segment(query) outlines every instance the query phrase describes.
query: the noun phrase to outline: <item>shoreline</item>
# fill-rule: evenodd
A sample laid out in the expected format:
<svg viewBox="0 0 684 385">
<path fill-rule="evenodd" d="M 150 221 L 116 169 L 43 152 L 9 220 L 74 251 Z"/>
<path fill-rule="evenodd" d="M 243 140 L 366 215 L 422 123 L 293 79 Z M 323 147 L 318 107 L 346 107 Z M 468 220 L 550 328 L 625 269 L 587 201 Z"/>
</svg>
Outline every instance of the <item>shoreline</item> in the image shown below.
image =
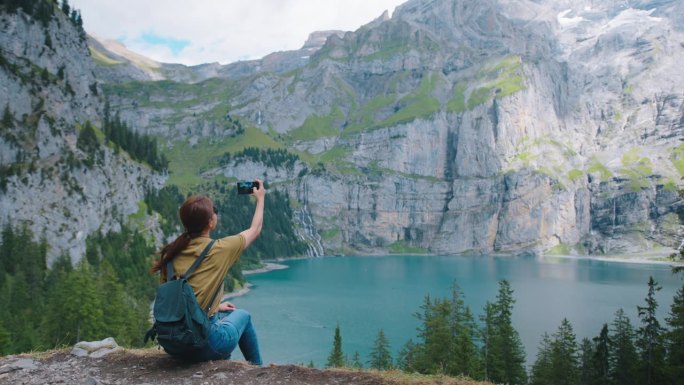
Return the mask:
<svg viewBox="0 0 684 385">
<path fill-rule="evenodd" d="M 543 254 L 538 258 L 552 258 L 575 259 L 585 259 L 609 262 L 640 264 L 647 264 L 666 265 L 674 267 L 677 266 L 684 266 L 684 262 L 674 261 L 668 258 L 671 254 L 680 252 L 676 249 L 661 248 L 657 249 L 634 253 L 621 253 L 601 255 L 572 255 L 550 254 Z"/>
<path fill-rule="evenodd" d="M 251 270 L 247 270 L 243 271 L 243 275 L 248 275 L 259 274 L 277 270 L 287 269 L 290 266 L 269 262 L 265 262 L 264 267 L 257 269 Z M 250 292 L 253 284 L 249 282 L 245 282 L 245 285 L 241 288 L 239 290 L 228 293 L 224 293 L 222 297 L 222 301 L 237 297 L 243 296 Z"/>
<path fill-rule="evenodd" d="M 287 265 L 270 262 L 264 262 L 264 266 L 258 269 L 250 270 L 243 270 L 243 275 L 250 275 L 264 273 L 272 271 L 286 269 L 290 267 Z"/>
<path fill-rule="evenodd" d="M 676 249 L 666 249 L 665 248 L 633 253 L 625 253 L 601 255 L 573 255 L 551 254 L 541 254 L 536 256 L 537 259 L 551 259 L 555 258 L 575 260 L 582 259 L 609 262 L 639 264 L 644 264 L 665 265 L 673 267 L 678 266 L 684 266 L 684 262 L 677 262 L 669 259 L 670 255 L 679 251 Z M 313 258 L 344 257 L 371 257 L 412 255 L 425 256 L 444 256 L 442 255 L 429 253 L 423 254 L 392 254 L 370 253 L 366 255 L 335 255 L 315 257 L 300 257 L 275 259 L 274 262 L 265 262 L 263 268 L 243 271 L 243 276 L 266 273 L 272 271 L 286 269 L 290 266 L 275 262 Z M 222 300 L 243 296 L 250 292 L 253 286 L 250 282 L 246 282 L 240 290 L 224 294 Z M 515 255 L 510 255 L 507 257 L 515 257 Z M 491 255 L 497 257 L 502 255 Z M 455 258 L 460 255 L 454 255 Z"/>
<path fill-rule="evenodd" d="M 248 282 L 246 282 L 244 286 L 240 289 L 238 291 L 234 291 L 229 293 L 224 293 L 224 294 L 221 299 L 222 303 L 225 300 L 245 295 L 246 294 L 251 290 L 252 284 Z"/>
<path fill-rule="evenodd" d="M 434 257 L 482 257 L 486 258 L 491 257 L 503 258 L 532 257 L 539 259 L 552 258 L 575 259 L 584 259 L 611 262 L 641 264 L 651 264 L 675 266 L 684 266 L 684 262 L 670 260 L 670 255 L 679 253 L 679 249 L 662 248 L 658 248 L 640 252 L 628 253 L 619 253 L 600 255 L 585 255 L 534 253 L 526 254 L 459 254 L 411 253 L 390 253 L 370 252 L 365 254 L 334 255 L 318 257 L 316 258 L 341 257 L 359 257 L 363 258 L 370 257 L 405 256 Z"/>
</svg>

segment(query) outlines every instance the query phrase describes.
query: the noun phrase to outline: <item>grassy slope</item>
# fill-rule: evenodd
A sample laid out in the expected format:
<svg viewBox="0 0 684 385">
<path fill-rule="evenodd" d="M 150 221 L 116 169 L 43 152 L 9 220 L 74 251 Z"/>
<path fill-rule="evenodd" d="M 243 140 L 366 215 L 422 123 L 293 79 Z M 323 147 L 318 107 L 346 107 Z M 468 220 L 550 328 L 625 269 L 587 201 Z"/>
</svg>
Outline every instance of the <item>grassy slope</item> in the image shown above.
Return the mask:
<svg viewBox="0 0 684 385">
<path fill-rule="evenodd" d="M 200 174 L 212 167 L 218 166 L 218 159 L 226 152 L 235 153 L 247 147 L 268 148 L 278 149 L 284 147 L 255 127 L 247 126 L 244 134 L 236 137 L 218 140 L 202 139 L 197 145 L 192 146 L 185 140 L 175 141 L 171 149 L 165 152 L 169 160 L 170 177 L 166 184 L 170 185 L 175 184 L 185 191 L 205 181 Z"/>
</svg>

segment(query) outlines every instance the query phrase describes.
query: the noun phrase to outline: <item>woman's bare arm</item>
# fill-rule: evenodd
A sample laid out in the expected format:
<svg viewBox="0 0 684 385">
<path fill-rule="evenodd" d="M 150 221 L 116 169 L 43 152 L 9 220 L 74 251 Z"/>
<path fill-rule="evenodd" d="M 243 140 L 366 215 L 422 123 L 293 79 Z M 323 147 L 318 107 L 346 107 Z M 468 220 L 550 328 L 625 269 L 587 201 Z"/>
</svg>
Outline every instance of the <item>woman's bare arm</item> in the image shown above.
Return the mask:
<svg viewBox="0 0 684 385">
<path fill-rule="evenodd" d="M 265 194 L 265 190 L 263 186 L 263 181 L 257 179 L 259 187 L 255 187 L 252 194 L 256 199 L 256 206 L 252 222 L 250 227 L 239 234 L 245 238 L 245 249 L 260 235 L 263 223 L 263 218 Z"/>
</svg>

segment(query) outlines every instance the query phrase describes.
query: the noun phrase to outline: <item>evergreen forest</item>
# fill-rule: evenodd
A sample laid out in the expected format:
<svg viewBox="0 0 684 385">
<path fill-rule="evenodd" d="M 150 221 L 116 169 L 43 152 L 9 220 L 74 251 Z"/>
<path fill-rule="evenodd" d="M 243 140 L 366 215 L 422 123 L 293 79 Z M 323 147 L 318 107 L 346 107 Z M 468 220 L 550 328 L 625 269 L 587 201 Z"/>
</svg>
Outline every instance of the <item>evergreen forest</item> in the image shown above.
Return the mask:
<svg viewBox="0 0 684 385">
<path fill-rule="evenodd" d="M 377 370 L 399 370 L 412 373 L 441 374 L 487 381 L 498 384 L 563 385 L 629 385 L 684 384 L 684 285 L 676 294 L 663 326 L 655 315 L 659 305 L 656 296 L 661 287 L 650 277 L 643 304 L 637 306 L 639 322 L 634 326 L 622 308 L 618 309 L 613 320 L 597 326 L 598 333 L 595 337 L 578 340 L 569 321 L 564 318 L 555 332 L 542 334 L 536 357 L 528 373 L 526 359 L 520 338 L 511 321 L 515 302 L 513 289 L 506 280 L 500 281 L 498 294 L 493 302 L 487 302 L 477 319 L 468 306 L 464 304 L 464 296 L 457 284 L 453 285 L 450 298 L 433 298 L 427 296 L 415 316 L 419 321 L 416 340 L 410 339 L 401 349 L 396 359 L 392 358 L 389 342 L 381 328 L 373 344 L 365 367 Z M 350 360 L 342 348 L 342 332 L 337 324 L 326 367 L 363 368 L 363 363 L 357 351 Z"/>
<path fill-rule="evenodd" d="M 35 242 L 31 231 L 25 227 L 13 228 L 7 225 L 2 231 L 2 242 L 0 246 L 0 305 L 3 310 L 0 314 L 0 353 L 7 354 L 51 349 L 71 345 L 84 340 L 98 340 L 110 336 L 124 346 L 142 347 L 142 336 L 149 327 L 150 306 L 156 286 L 156 278 L 148 273 L 154 251 L 149 245 L 141 233 L 124 227 L 120 232 L 88 237 L 86 257 L 74 266 L 69 256 L 63 255 L 55 261 L 49 270 L 46 263 L 48 245 L 45 240 Z"/>
</svg>

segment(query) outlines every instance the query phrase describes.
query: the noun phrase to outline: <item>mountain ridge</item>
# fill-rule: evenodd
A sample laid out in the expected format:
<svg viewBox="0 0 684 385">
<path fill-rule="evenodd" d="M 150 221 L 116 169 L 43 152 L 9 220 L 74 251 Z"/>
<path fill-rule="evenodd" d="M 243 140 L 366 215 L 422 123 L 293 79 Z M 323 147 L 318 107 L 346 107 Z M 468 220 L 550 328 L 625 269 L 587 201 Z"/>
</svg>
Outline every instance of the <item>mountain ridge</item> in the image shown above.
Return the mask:
<svg viewBox="0 0 684 385">
<path fill-rule="evenodd" d="M 170 180 L 187 193 L 207 182 L 262 177 L 290 195 L 300 236 L 311 245 L 311 255 L 403 252 L 440 254 L 565 252 L 582 254 L 634 252 L 659 246 L 676 247 L 683 235 L 681 190 L 684 171 L 684 97 L 677 91 L 684 81 L 676 66 L 684 52 L 683 24 L 677 1 L 638 1 L 605 3 L 489 0 L 475 4 L 459 0 L 412 0 L 398 7 L 390 19 L 387 13 L 352 32 L 328 31 L 310 38 L 324 45 L 268 55 L 260 60 L 222 66 L 210 64 L 190 67 L 160 63 L 161 73 L 151 69 L 156 63 L 112 53 L 91 38 L 89 52 L 78 32 L 58 31 L 53 22 L 48 29 L 51 41 L 81 41 L 70 57 L 46 56 L 46 35 L 38 29 L 4 35 L 3 47 L 31 46 L 25 69 L 35 62 L 46 71 L 45 78 L 64 89 L 47 106 L 52 109 L 72 103 L 62 116 L 68 134 L 59 139 L 46 134 L 38 159 L 59 156 L 66 142 L 79 162 L 87 155 L 75 145 L 84 122 L 100 123 L 103 92 L 115 113 L 138 133 L 156 135 L 171 160 Z M 22 75 L 14 72 L 20 56 L 9 57 L 5 87 L 21 97 L 0 101 L 10 107 L 14 124 L 40 104 L 39 93 L 21 88 Z M 257 158 L 230 158 L 246 148 L 285 149 L 298 160 L 287 167 L 278 167 Z M 91 231 L 117 227 L 116 220 L 105 226 L 90 218 L 80 239 L 62 242 L 76 260 L 83 249 L 77 245 Z M 130 172 L 125 187 L 137 179 L 149 187 L 162 185 L 165 176 L 146 172 L 143 167 Z M 116 211 L 132 215 L 143 193 L 134 187 Z M 49 218 L 70 227 L 70 218 L 31 212 L 21 218 L 43 217 L 32 228 L 39 234 Z M 0 157 L 8 169 L 16 160 L 19 152 L 6 136 Z M 36 200 L 37 194 L 3 194 L 7 213 L 23 199 Z M 66 81 L 58 76 L 60 60 L 66 60 Z M 52 129 L 44 118 L 37 128 L 47 134 Z M 84 191 L 104 193 L 106 189 L 89 185 Z M 22 179 L 14 175 L 9 179 L 14 190 Z M 24 22 L 7 22 L 19 31 Z M 148 70 L 165 79 L 151 80 Z M 201 159 L 201 164 L 188 164 L 188 158 Z M 106 159 L 116 159 L 105 145 Z M 85 172 L 75 180 L 87 181 Z"/>
<path fill-rule="evenodd" d="M 312 32 L 299 50 L 273 52 L 259 59 L 233 62 L 224 65 L 217 63 L 207 63 L 191 66 L 186 66 L 181 64 L 161 63 L 145 57 L 129 50 L 123 43 L 113 40 L 104 39 L 93 35 L 88 35 L 88 43 L 95 59 L 101 64 L 98 68 L 97 75 L 100 79 L 106 82 L 146 81 L 167 80 L 182 82 L 196 83 L 212 78 L 219 78 L 232 79 L 243 77 L 262 71 L 271 71 L 277 73 L 286 72 L 300 67 L 305 63 L 310 55 L 322 47 L 328 37 L 333 35 L 342 36 L 346 31 L 334 30 Z"/>
<path fill-rule="evenodd" d="M 232 178 L 269 177 L 302 204 L 302 217 L 312 218 L 313 235 L 322 237 L 325 252 L 344 253 L 413 250 L 442 254 L 565 251 L 576 253 L 606 253 L 638 251 L 661 245 L 676 247 L 683 233 L 681 218 L 682 138 L 684 134 L 684 98 L 677 90 L 684 80 L 675 67 L 682 54 L 681 18 L 666 17 L 680 4 L 670 1 L 638 1 L 608 4 L 539 2 L 412 0 L 396 8 L 393 17 L 332 38 L 300 68 L 286 73 L 261 72 L 226 83 L 230 93 L 214 100 L 212 111 L 221 110 L 240 119 L 273 141 L 267 146 L 284 146 L 301 157 L 291 173 L 283 174 L 257 163 L 214 165 L 208 174 Z M 181 135 L 196 143 L 221 132 L 220 114 L 205 112 L 190 118 L 172 91 L 155 89 L 151 83 L 131 83 L 129 88 L 114 86 L 106 90 L 125 120 L 155 122 L 140 128 L 168 138 Z M 165 100 L 163 110 L 148 104 L 128 109 L 132 100 Z M 204 99 L 189 92 L 182 103 L 198 103 Z"/>
</svg>

